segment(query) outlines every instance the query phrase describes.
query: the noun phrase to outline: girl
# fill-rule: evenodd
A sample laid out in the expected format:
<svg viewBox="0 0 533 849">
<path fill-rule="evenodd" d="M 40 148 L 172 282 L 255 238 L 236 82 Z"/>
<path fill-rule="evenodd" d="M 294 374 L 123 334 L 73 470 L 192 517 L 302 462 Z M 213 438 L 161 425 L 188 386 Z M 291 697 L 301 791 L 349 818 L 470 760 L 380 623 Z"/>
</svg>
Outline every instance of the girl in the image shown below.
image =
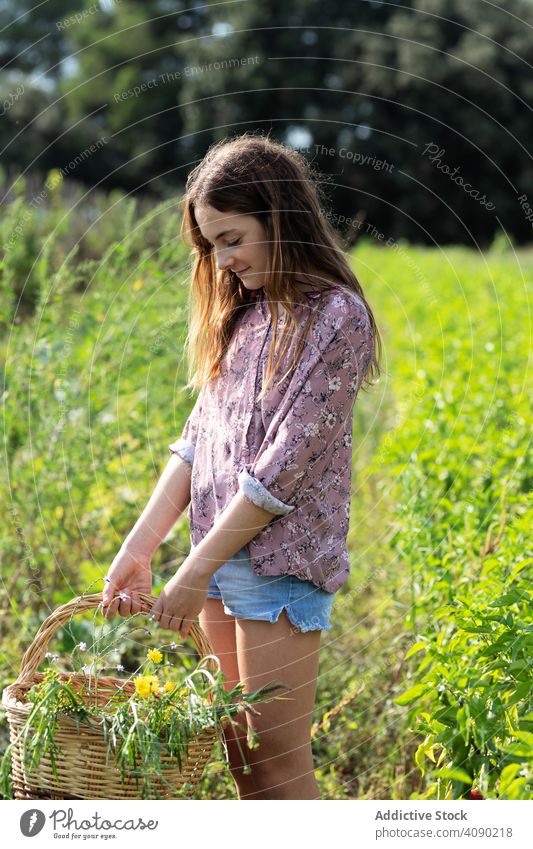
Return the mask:
<svg viewBox="0 0 533 849">
<path fill-rule="evenodd" d="M 192 551 L 159 596 L 151 616 L 185 638 L 196 616 L 222 666 L 228 689 L 243 680 L 247 691 L 277 680 L 290 688 L 281 699 L 262 705 L 260 716 L 246 716 L 238 743 L 231 730 L 226 737 L 228 759 L 240 799 L 319 799 L 310 740 L 321 632 L 331 628 L 330 615 L 334 595 L 350 575 L 346 542 L 350 512 L 352 413 L 357 393 L 369 373 L 380 375 L 375 348 L 380 341 L 373 314 L 321 208 L 318 183 L 304 157 L 272 139 L 246 134 L 214 144 L 187 179 L 181 235 L 195 255 L 189 328 L 189 384 L 201 390 L 180 438 L 169 446 L 171 458 L 151 498 L 110 568 L 102 603 L 106 616 L 136 614 L 142 609 L 138 593 L 151 591 L 150 564 L 154 551 L 189 504 Z M 238 744 L 246 740 L 246 722 L 259 736 L 260 747 L 249 752 L 250 773 L 244 772 Z"/>
</svg>

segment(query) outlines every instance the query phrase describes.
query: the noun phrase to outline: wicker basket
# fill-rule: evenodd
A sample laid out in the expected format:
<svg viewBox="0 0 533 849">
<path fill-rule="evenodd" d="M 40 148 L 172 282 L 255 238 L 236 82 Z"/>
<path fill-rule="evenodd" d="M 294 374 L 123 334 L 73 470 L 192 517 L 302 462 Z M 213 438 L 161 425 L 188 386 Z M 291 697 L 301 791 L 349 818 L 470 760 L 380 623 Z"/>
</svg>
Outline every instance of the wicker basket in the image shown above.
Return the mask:
<svg viewBox="0 0 533 849">
<path fill-rule="evenodd" d="M 61 606 L 42 623 L 31 645 L 24 655 L 17 680 L 3 691 L 2 703 L 6 709 L 12 744 L 12 779 L 15 799 L 140 799 L 138 779 L 127 771 L 122 782 L 120 767 L 112 755 L 107 757 L 107 746 L 101 730 L 81 721 L 79 730 L 75 719 L 67 714 L 60 716 L 55 739 L 63 754 L 55 755 L 58 783 L 53 773 L 49 755 L 43 755 L 37 768 L 28 773 L 24 766 L 22 741 L 18 738 L 32 706 L 27 701 L 27 693 L 33 685 L 43 680 L 45 674 L 37 672 L 52 635 L 75 614 L 96 608 L 102 600 L 102 593 L 77 597 Z M 219 723 L 219 730 L 209 729 L 189 742 L 188 757 L 183 757 L 181 770 L 175 757 L 161 755 L 164 780 L 152 778 L 157 798 L 166 799 L 182 798 L 191 794 L 201 778 L 216 741 L 225 723 Z M 97 704 L 102 705 L 119 689 L 129 695 L 135 691 L 134 683 L 113 677 L 98 677 L 97 688 L 89 691 Z M 196 622 L 188 632 L 201 659 L 213 654 L 205 633 Z M 87 686 L 87 676 L 81 673 L 60 673 L 61 680 L 69 679 L 78 693 Z M 151 608 L 157 599 L 149 595 L 139 593 L 139 598 Z M 208 669 L 210 664 L 215 668 L 215 662 L 211 660 L 206 662 Z M 186 783 L 189 787 L 178 792 Z"/>
</svg>

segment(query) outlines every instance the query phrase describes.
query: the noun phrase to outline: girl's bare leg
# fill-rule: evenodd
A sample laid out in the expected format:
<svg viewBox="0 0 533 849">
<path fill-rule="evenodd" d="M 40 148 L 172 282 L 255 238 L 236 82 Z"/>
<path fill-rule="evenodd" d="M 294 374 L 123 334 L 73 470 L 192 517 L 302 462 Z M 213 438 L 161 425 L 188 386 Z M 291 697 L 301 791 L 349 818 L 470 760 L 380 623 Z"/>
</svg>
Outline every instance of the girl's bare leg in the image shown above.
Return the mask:
<svg viewBox="0 0 533 849">
<path fill-rule="evenodd" d="M 217 599 L 208 598 L 199 616 L 200 625 L 207 636 L 215 654 L 220 660 L 222 672 L 227 679 L 224 686 L 226 690 L 231 690 L 240 680 L 237 658 L 235 618 L 226 614 L 223 609 L 223 602 Z M 239 798 L 257 790 L 252 776 L 243 773 L 243 762 L 239 750 L 240 745 L 249 764 L 251 751 L 246 746 L 247 732 L 246 718 L 241 714 L 234 718 L 235 723 L 243 729 L 239 735 L 239 745 L 236 741 L 236 731 L 229 724 L 224 734 L 227 748 L 230 770 L 235 781 Z"/>
<path fill-rule="evenodd" d="M 238 675 L 245 684 L 245 692 L 252 691 L 269 682 L 280 682 L 291 687 L 292 691 L 279 690 L 279 694 L 288 698 L 258 705 L 259 717 L 247 715 L 248 724 L 259 734 L 260 748 L 245 751 L 248 761 L 251 766 L 255 789 L 247 790 L 243 787 L 240 799 L 321 799 L 314 772 L 310 735 L 316 692 L 321 632 L 317 630 L 301 633 L 292 625 L 284 609 L 276 623 L 235 618 Z"/>
</svg>

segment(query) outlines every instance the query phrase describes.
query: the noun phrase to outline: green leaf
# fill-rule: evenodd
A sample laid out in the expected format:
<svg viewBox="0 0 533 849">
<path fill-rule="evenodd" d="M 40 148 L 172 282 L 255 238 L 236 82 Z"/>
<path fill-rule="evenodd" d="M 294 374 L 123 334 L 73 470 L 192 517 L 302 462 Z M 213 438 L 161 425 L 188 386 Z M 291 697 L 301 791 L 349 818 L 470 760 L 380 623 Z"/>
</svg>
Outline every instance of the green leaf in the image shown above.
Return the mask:
<svg viewBox="0 0 533 849">
<path fill-rule="evenodd" d="M 394 699 L 396 703 L 403 706 L 411 703 L 417 700 L 421 696 L 426 693 L 428 688 L 426 684 L 417 684 L 403 693 L 401 695 Z"/>
<path fill-rule="evenodd" d="M 426 758 L 425 751 L 426 751 L 425 746 L 426 746 L 425 742 L 420 743 L 415 753 L 415 762 L 419 768 L 422 776 L 425 774 L 425 762 Z"/>
<path fill-rule="evenodd" d="M 510 743 L 512 744 L 503 747 L 503 751 L 507 754 L 513 757 L 517 757 L 521 759 L 531 759 L 532 750 L 530 745 L 522 743 Z"/>
<path fill-rule="evenodd" d="M 510 578 L 512 580 L 528 565 L 533 562 L 533 558 L 528 558 L 521 561 L 516 564 L 513 569 L 511 573 Z"/>
<path fill-rule="evenodd" d="M 472 777 L 464 770 L 459 767 L 453 767 L 449 768 L 443 768 L 435 774 L 437 778 L 442 778 L 448 780 L 454 780 L 471 785 L 472 783 Z"/>
<path fill-rule="evenodd" d="M 521 764 L 510 764 L 502 770 L 500 778 L 500 788 L 514 779 L 521 768 Z"/>
<path fill-rule="evenodd" d="M 517 739 L 529 744 L 533 752 L 533 733 L 526 731 L 514 731 L 514 735 Z"/>
<path fill-rule="evenodd" d="M 516 590 L 514 590 L 507 593 L 492 601 L 487 605 L 490 607 L 497 607 L 504 606 L 526 599 L 528 594 L 524 591 L 521 592 Z"/>
<path fill-rule="evenodd" d="M 427 643 L 424 641 L 418 641 L 408 650 L 405 656 L 405 660 L 412 656 L 418 652 L 427 648 Z"/>
</svg>

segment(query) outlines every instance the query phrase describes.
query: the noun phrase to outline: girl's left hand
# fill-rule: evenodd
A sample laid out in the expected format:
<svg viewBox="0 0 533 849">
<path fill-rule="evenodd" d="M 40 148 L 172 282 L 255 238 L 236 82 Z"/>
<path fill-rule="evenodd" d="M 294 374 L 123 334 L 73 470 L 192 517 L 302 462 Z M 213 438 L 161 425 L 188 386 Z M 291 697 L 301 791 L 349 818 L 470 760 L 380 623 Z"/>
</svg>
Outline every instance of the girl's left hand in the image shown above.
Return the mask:
<svg viewBox="0 0 533 849">
<path fill-rule="evenodd" d="M 176 573 L 165 586 L 152 609 L 150 618 L 160 622 L 161 626 L 170 630 L 178 632 L 184 640 L 188 634 L 193 623 L 204 606 L 210 581 L 210 576 L 202 574 L 192 561 L 185 560 Z"/>
</svg>

